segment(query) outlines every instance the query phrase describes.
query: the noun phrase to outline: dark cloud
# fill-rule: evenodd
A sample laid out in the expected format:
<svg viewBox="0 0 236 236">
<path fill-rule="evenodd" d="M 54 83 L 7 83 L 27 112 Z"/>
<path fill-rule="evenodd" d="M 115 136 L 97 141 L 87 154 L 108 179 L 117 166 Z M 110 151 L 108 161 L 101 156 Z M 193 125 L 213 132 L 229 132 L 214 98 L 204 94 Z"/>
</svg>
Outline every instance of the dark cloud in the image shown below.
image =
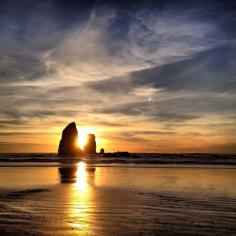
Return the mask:
<svg viewBox="0 0 236 236">
<path fill-rule="evenodd" d="M 61 133 L 59 132 L 0 132 L 0 136 L 6 137 L 9 136 L 14 136 L 12 137 L 16 136 L 14 137 L 19 136 L 26 136 L 30 135 L 32 138 L 32 136 L 47 135 L 58 135 Z"/>
<path fill-rule="evenodd" d="M 236 48 L 234 44 L 213 49 L 200 53 L 194 57 L 183 61 L 168 64 L 140 71 L 133 72 L 125 77 L 113 78 L 100 81 L 96 81 L 87 83 L 86 86 L 102 93 L 117 93 L 121 94 L 133 91 L 135 88 L 146 87 L 150 87 L 158 89 L 163 89 L 171 91 L 179 91 L 183 90 L 192 91 L 225 92 L 234 92 L 236 88 L 236 69 L 233 61 L 236 61 Z"/>
<path fill-rule="evenodd" d="M 206 51 L 207 52 L 200 53 L 196 56 L 188 60 L 178 62 L 158 67 L 148 70 L 137 72 L 132 73 L 131 76 L 132 85 L 137 86 L 150 86 L 156 88 L 161 88 L 173 91 L 180 90 L 193 90 L 222 92 L 235 91 L 236 87 L 236 80 L 235 75 L 236 69 L 232 62 L 236 59 L 235 56 L 236 49 L 234 45 L 229 45 L 231 46 L 222 47 Z"/>
<path fill-rule="evenodd" d="M 79 111 L 75 110 L 67 109 L 68 110 L 63 109 L 59 110 L 45 110 L 47 109 L 41 110 L 33 109 L 19 110 L 15 109 L 13 110 L 11 108 L 7 109 L 1 110 L 1 115 L 5 117 L 5 122 L 6 120 L 6 119 L 13 120 L 11 119 L 20 120 L 26 118 L 39 118 L 54 117 L 58 117 L 62 116 L 67 117 L 74 116 Z"/>
<path fill-rule="evenodd" d="M 146 119 L 152 119 L 156 121 L 173 121 L 171 122 L 178 121 L 182 121 L 189 120 L 197 118 L 199 118 L 199 116 L 195 114 L 192 114 L 192 111 L 188 112 L 191 114 L 185 113 L 187 112 L 183 113 L 180 109 L 179 112 L 176 106 L 174 109 L 178 111 L 172 111 L 171 107 L 172 103 L 170 101 L 169 106 L 156 102 L 134 102 L 136 103 L 131 103 L 121 104 L 103 109 L 100 109 L 98 112 L 110 114 L 119 114 L 133 116 L 137 116 L 146 117 Z M 160 108 L 163 107 L 163 109 Z"/>
<path fill-rule="evenodd" d="M 7 83 L 16 81 L 35 80 L 45 76 L 51 75 L 52 71 L 48 69 L 44 63 L 39 59 L 38 58 L 27 55 L 24 56 L 20 55 L 2 55 L 0 61 L 0 79 L 1 83 Z"/>
<path fill-rule="evenodd" d="M 111 114 L 115 114 L 115 113 L 134 116 L 142 116 L 154 120 L 158 121 L 175 122 L 190 120 L 202 117 L 211 114 L 226 115 L 230 116 L 236 112 L 236 102 L 235 97 L 222 97 L 215 95 L 205 95 L 200 96 L 196 95 L 194 96 L 188 95 L 175 98 L 167 99 L 159 101 L 154 101 L 140 102 L 120 104 L 112 107 L 98 110 L 99 112 Z"/>
<path fill-rule="evenodd" d="M 6 117 L 6 119 L 0 120 L 0 129 L 2 130 L 14 128 L 17 126 L 18 127 L 23 127 L 27 124 L 26 121 L 21 120 L 23 119 L 9 119 L 9 117 Z"/>
</svg>

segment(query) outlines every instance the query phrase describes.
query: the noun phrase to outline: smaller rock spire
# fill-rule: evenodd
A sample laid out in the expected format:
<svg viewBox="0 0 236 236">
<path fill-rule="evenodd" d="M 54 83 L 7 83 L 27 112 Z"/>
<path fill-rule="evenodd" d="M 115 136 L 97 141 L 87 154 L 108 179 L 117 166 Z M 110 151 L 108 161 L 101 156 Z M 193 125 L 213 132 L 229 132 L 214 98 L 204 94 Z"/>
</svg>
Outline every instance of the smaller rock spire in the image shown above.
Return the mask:
<svg viewBox="0 0 236 236">
<path fill-rule="evenodd" d="M 88 134 L 87 137 L 87 142 L 84 148 L 84 153 L 87 154 L 96 154 L 96 142 L 95 135 L 93 134 Z"/>
</svg>

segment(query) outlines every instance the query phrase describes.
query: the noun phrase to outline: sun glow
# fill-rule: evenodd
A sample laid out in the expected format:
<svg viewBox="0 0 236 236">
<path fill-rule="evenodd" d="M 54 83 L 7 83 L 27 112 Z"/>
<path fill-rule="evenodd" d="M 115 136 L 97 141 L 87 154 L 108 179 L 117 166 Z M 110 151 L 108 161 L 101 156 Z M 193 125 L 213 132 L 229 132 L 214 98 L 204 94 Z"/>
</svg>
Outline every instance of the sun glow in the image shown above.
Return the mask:
<svg viewBox="0 0 236 236">
<path fill-rule="evenodd" d="M 86 146 L 87 140 L 87 135 L 91 133 L 94 134 L 95 134 L 94 129 L 90 128 L 87 128 L 83 127 L 81 128 L 77 128 L 78 132 L 78 137 L 79 137 L 77 141 L 77 145 L 82 149 L 84 149 L 85 144 Z"/>
</svg>

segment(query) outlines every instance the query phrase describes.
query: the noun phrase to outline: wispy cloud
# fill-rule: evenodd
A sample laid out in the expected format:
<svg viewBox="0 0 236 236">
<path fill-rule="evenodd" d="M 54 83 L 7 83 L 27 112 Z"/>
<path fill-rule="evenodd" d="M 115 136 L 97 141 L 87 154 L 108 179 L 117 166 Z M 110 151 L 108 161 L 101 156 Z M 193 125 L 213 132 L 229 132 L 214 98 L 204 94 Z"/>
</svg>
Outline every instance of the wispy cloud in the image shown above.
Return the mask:
<svg viewBox="0 0 236 236">
<path fill-rule="evenodd" d="M 83 125 L 87 123 L 91 125 L 96 125 L 103 133 L 107 129 L 114 133 L 113 138 L 117 140 L 122 137 L 118 130 L 122 126 L 126 134 L 124 139 L 149 143 L 153 143 L 149 136 L 169 136 L 174 137 L 181 134 L 179 127 L 174 127 L 170 134 L 168 129 L 174 124 L 187 125 L 195 121 L 195 130 L 205 121 L 204 135 L 212 131 L 208 127 L 213 120 L 219 123 L 225 121 L 232 121 L 232 116 L 235 112 L 235 97 L 233 93 L 236 87 L 235 74 L 235 40 L 231 25 L 234 20 L 233 14 L 214 11 L 209 8 L 191 8 L 187 6 L 180 8 L 170 4 L 163 8 L 136 8 L 121 10 L 105 6 L 96 6 L 92 9 L 88 8 L 86 14 L 79 14 L 65 20 L 50 2 L 37 5 L 21 18 L 20 10 L 9 13 L 5 9 L 5 14 L 1 15 L 0 46 L 1 57 L 0 62 L 0 128 L 12 134 L 27 134 L 33 126 L 29 124 L 39 125 L 43 121 L 45 126 L 56 124 L 54 129 L 62 128 L 64 124 L 72 119 Z M 142 130 L 139 126 L 135 132 L 134 119 L 142 125 Z M 233 121 L 229 129 L 236 125 Z M 218 17 L 216 21 L 214 17 L 216 13 Z M 150 131 L 151 127 L 158 130 Z"/>
</svg>

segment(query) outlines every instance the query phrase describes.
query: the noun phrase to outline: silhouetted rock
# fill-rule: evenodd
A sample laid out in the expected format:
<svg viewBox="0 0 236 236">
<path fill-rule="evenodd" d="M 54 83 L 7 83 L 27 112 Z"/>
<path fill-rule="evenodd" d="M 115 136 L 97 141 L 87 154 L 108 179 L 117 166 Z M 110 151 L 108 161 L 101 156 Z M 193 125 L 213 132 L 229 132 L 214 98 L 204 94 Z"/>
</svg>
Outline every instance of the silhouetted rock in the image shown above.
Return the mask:
<svg viewBox="0 0 236 236">
<path fill-rule="evenodd" d="M 95 135 L 93 134 L 88 134 L 87 138 L 87 142 L 84 148 L 84 153 L 87 154 L 96 154 L 96 144 Z"/>
<path fill-rule="evenodd" d="M 101 148 L 99 154 L 103 155 L 105 152 L 103 148 Z"/>
<path fill-rule="evenodd" d="M 77 146 L 78 134 L 78 133 L 75 122 L 72 122 L 64 129 L 62 133 L 62 137 L 60 141 L 58 152 L 59 155 L 66 156 L 73 155 L 77 155 L 82 153 L 82 150 Z"/>
</svg>

